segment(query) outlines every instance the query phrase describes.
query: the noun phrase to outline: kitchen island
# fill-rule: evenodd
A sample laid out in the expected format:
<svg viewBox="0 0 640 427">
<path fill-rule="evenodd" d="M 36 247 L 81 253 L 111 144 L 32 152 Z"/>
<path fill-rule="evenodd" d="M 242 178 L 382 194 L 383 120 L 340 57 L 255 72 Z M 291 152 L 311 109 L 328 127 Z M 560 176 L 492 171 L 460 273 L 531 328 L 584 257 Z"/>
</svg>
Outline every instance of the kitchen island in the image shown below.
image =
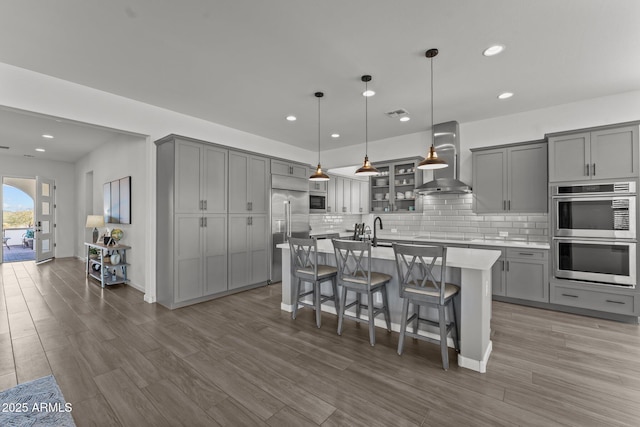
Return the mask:
<svg viewBox="0 0 640 427">
<path fill-rule="evenodd" d="M 458 365 L 484 374 L 492 348 L 490 336 L 491 303 L 492 299 L 491 284 L 491 268 L 501 255 L 501 251 L 452 247 L 447 250 L 447 282 L 459 285 L 461 289 L 456 304 L 458 308 L 460 339 L 460 352 L 458 356 Z M 392 328 L 396 332 L 400 330 L 400 316 L 402 305 L 399 293 L 396 266 L 392 247 L 373 247 L 371 253 L 373 270 L 391 275 L 392 279 L 387 285 Z M 290 250 L 288 244 L 281 244 L 277 246 L 282 250 L 282 297 L 281 310 L 291 312 L 293 305 L 293 289 L 290 274 Z M 328 240 L 319 240 L 318 245 L 319 263 L 336 266 L 332 242 Z M 322 306 L 323 311 L 335 313 L 334 307 L 330 304 Z M 386 328 L 384 319 L 376 319 L 376 326 Z M 330 291 L 324 287 L 331 284 L 323 284 L 323 294 Z"/>
</svg>

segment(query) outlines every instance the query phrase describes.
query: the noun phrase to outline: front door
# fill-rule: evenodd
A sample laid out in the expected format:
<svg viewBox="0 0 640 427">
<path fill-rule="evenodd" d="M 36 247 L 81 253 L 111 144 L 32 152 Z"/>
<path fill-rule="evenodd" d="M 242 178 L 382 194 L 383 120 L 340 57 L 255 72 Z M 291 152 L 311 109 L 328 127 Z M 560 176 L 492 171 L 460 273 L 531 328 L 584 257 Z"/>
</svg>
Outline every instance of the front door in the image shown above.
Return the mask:
<svg viewBox="0 0 640 427">
<path fill-rule="evenodd" d="M 48 261 L 54 257 L 55 253 L 55 243 L 54 200 L 54 180 L 37 176 L 36 179 L 35 218 L 35 231 L 34 246 L 36 253 L 36 263 Z"/>
</svg>

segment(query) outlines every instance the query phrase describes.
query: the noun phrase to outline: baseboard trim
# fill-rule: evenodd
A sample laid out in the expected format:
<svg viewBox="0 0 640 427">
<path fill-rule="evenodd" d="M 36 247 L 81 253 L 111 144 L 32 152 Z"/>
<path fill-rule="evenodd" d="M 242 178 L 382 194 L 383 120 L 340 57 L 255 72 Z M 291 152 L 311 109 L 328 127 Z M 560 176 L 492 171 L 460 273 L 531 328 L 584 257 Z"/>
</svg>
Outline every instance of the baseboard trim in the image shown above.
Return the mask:
<svg viewBox="0 0 640 427">
<path fill-rule="evenodd" d="M 482 359 L 480 360 L 471 359 L 463 356 L 460 353 L 458 356 L 458 365 L 465 368 L 476 371 L 480 373 L 486 373 L 486 370 L 489 357 L 492 351 L 492 341 L 489 341 L 489 344 Z"/>
</svg>

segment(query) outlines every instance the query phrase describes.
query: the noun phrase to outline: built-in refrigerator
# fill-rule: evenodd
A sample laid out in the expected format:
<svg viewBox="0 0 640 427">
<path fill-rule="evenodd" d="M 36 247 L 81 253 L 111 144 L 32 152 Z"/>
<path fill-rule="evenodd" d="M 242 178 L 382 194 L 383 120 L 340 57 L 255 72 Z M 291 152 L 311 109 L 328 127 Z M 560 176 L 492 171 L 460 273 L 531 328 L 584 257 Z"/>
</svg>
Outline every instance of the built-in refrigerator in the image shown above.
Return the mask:
<svg viewBox="0 0 640 427">
<path fill-rule="evenodd" d="M 277 245 L 288 241 L 289 237 L 309 238 L 310 229 L 309 208 L 309 183 L 307 179 L 288 176 L 272 175 L 272 196 L 271 200 L 272 236 L 272 255 L 271 282 L 279 282 L 282 278 L 282 250 Z"/>
</svg>

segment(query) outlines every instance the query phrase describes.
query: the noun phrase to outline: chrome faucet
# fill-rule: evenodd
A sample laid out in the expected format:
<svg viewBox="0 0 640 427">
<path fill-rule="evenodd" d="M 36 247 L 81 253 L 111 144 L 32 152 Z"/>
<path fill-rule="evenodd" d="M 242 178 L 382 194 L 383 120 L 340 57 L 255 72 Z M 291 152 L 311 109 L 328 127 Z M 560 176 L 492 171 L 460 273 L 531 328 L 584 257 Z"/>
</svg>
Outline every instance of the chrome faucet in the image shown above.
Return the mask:
<svg viewBox="0 0 640 427">
<path fill-rule="evenodd" d="M 373 230 L 374 234 L 372 244 L 372 246 L 377 247 L 377 237 L 376 230 L 377 230 L 376 226 L 376 222 L 378 222 L 379 220 L 380 226 L 380 230 L 384 229 L 383 228 L 382 220 L 379 216 L 375 218 L 373 224 Z"/>
</svg>

